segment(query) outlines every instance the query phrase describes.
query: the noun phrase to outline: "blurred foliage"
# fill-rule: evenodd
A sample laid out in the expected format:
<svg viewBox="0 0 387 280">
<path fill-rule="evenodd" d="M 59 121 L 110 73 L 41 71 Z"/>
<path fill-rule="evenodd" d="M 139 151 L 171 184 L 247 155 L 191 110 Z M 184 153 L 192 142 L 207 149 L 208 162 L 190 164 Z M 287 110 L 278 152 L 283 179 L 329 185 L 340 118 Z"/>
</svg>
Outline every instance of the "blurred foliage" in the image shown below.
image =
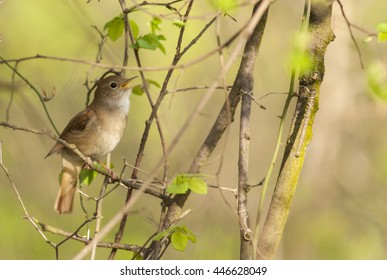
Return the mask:
<svg viewBox="0 0 387 280">
<path fill-rule="evenodd" d="M 380 23 L 377 25 L 378 39 L 381 43 L 382 42 L 387 40 L 387 23 Z"/>
<path fill-rule="evenodd" d="M 214 7 L 224 12 L 226 12 L 233 8 L 234 8 L 237 6 L 238 2 L 237 0 L 210 0 Z"/>
<path fill-rule="evenodd" d="M 387 4 L 385 0 L 374 0 L 372 7 L 365 1 L 342 1 L 343 5 L 351 22 L 372 33 L 377 25 L 377 39 L 360 45 L 367 71 L 362 70 L 345 22 L 336 4 L 332 24 L 337 39 L 329 46 L 326 60 L 326 73 L 321 91 L 320 107 L 315 124 L 313 138 L 292 207 L 278 258 L 289 259 L 387 259 L 387 225 L 385 221 L 387 193 L 387 114 L 385 86 L 386 58 L 385 28 Z M 123 56 L 123 24 L 118 1 L 52 1 L 44 0 L 28 1 L 15 0 L 0 2 L 0 54 L 7 59 L 26 57 L 39 54 L 93 61 L 97 55 L 102 31 L 109 37 L 102 50 L 102 63 L 120 64 Z M 220 10 L 231 15 L 236 22 L 227 17 L 219 18 L 219 25 L 205 34 L 186 56 L 184 62 L 188 62 L 218 47 L 214 29 L 220 29 L 219 39 L 223 42 L 243 25 L 251 11 L 249 7 L 233 8 L 240 2 L 234 1 L 196 1 L 189 21 L 184 25 L 180 20 L 162 17 L 167 11 L 161 7 L 147 7 L 149 14 L 138 11 L 130 14 L 131 28 L 144 66 L 163 67 L 171 62 L 180 28 L 185 25 L 187 35 L 183 45 L 196 36 L 207 22 L 208 13 Z M 30 213 L 44 223 L 73 232 L 84 219 L 77 194 L 74 214 L 57 217 L 53 207 L 58 185 L 59 157 L 44 158 L 53 143 L 48 137 L 0 128 L 0 138 L 3 148 L 3 159 Z M 163 256 L 167 259 L 238 259 L 239 232 L 234 193 L 209 188 L 206 196 L 192 194 L 185 207 L 193 211 L 183 219 L 188 234 L 179 233 L 175 243 L 177 247 L 190 239 L 198 242 L 184 247 L 184 252 L 169 249 Z M 71 117 L 84 108 L 88 88 L 105 71 L 96 67 L 65 61 L 34 59 L 17 64 L 17 68 L 38 90 L 49 92 L 55 87 L 56 95 L 46 105 L 58 128 L 63 128 Z M 271 93 L 281 93 L 287 91 L 290 74 L 286 63 L 294 47 L 294 35 L 298 31 L 303 7 L 303 0 L 275 2 L 272 6 L 256 68 L 254 95 L 258 97 Z M 4 174 L 0 171 L 0 259 L 55 259 L 55 253 L 28 222 Z M 37 97 L 24 82 L 16 78 L 12 92 L 12 71 L 0 64 L 0 118 L 25 127 L 51 129 Z M 250 175 L 251 184 L 261 181 L 271 157 L 278 124 L 278 115 L 283 105 L 284 94 L 271 94 L 259 101 L 268 109 L 262 111 L 257 105 L 252 112 Z M 169 177 L 185 172 L 224 101 L 224 92 L 218 91 L 170 155 Z M 203 171 L 208 183 L 234 189 L 237 184 L 237 165 L 238 125 L 236 120 Z M 132 96 L 127 130 L 112 157 L 116 170 L 122 169 L 122 156 L 129 162 L 134 162 L 146 119 L 152 109 L 139 87 L 137 94 Z M 159 112 L 160 120 L 168 143 L 180 129 L 193 107 L 201 98 L 203 90 L 168 94 Z M 142 245 L 155 230 L 161 201 L 144 195 L 129 214 L 128 227 L 123 242 Z M 219 57 L 213 56 L 188 68 L 177 70 L 172 79 L 170 90 L 211 84 L 221 67 Z M 162 155 L 156 125 L 153 126 L 141 170 L 149 171 Z M 105 199 L 103 224 L 123 205 L 127 190 L 118 188 Z M 151 96 L 155 99 L 167 71 L 146 72 Z M 76 242 L 68 242 L 61 247 L 59 258 L 72 258 L 84 245 Z M 98 174 L 90 185 L 83 186 L 83 191 L 91 195 L 98 195 L 102 177 Z M 259 194 L 259 188 L 254 188 L 249 194 L 251 213 L 256 213 L 255 199 Z M 228 84 L 232 83 L 237 67 L 237 62 L 225 78 Z M 356 29 L 355 36 L 359 42 L 371 35 Z M 118 259 L 128 259 L 134 255 L 130 252 L 118 251 Z M 107 249 L 98 249 L 97 258 L 106 259 L 109 253 Z M 86 211 L 95 212 L 93 201 L 84 201 Z M 54 242 L 60 242 L 63 237 L 45 233 Z M 93 233 L 93 226 L 86 227 L 79 234 Z M 135 60 L 130 52 L 129 66 L 135 66 Z M 129 177 L 131 172 L 128 167 L 123 176 Z M 113 231 L 105 240 L 114 240 Z M 294 59 L 302 64 L 303 56 Z M 226 59 L 229 53 L 226 49 L 223 54 Z M 139 75 L 128 71 L 126 75 Z"/>
<path fill-rule="evenodd" d="M 371 91 L 373 97 L 375 97 L 381 101 L 386 102 L 387 102 L 387 75 L 386 68 L 380 63 L 375 63 L 370 65 L 370 66 L 367 70 L 367 75 L 368 85 Z"/>
</svg>

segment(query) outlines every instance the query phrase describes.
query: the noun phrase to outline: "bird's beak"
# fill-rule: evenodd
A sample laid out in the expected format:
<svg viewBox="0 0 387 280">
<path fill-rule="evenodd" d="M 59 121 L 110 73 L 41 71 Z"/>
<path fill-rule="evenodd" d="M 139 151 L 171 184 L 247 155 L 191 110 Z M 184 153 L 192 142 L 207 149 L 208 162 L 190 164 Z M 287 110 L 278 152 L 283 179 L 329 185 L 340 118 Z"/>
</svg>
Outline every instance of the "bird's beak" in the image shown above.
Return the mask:
<svg viewBox="0 0 387 280">
<path fill-rule="evenodd" d="M 121 88 L 129 88 L 129 85 L 130 81 L 131 81 L 136 78 L 137 78 L 137 76 L 133 76 L 135 77 L 132 77 L 126 80 L 120 87 Z"/>
</svg>

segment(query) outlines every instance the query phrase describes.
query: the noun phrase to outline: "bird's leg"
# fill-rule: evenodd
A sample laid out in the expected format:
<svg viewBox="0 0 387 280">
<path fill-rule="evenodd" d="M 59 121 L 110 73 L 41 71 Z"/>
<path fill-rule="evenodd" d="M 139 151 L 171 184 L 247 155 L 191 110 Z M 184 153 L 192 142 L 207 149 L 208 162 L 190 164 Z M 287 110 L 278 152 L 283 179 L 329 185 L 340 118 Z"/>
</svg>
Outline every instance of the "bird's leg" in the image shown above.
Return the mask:
<svg viewBox="0 0 387 280">
<path fill-rule="evenodd" d="M 83 168 L 91 170 L 89 169 L 93 169 L 93 162 L 90 157 L 85 157 L 85 162 Z"/>
<path fill-rule="evenodd" d="M 107 171 L 109 177 L 113 180 L 117 180 L 118 178 L 118 177 L 113 171 L 102 162 L 98 160 L 96 161 L 98 162 L 100 166 L 102 166 L 105 171 Z"/>
</svg>

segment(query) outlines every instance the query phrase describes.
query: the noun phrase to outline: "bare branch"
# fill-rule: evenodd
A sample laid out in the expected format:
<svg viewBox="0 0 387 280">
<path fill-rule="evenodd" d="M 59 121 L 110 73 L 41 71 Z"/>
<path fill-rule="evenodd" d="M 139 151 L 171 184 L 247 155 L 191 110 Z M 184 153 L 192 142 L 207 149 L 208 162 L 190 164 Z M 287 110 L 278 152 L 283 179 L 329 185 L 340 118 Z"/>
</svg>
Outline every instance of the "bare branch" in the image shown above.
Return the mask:
<svg viewBox="0 0 387 280">
<path fill-rule="evenodd" d="M 211 130 L 196 156 L 189 170 L 190 173 L 199 173 L 203 165 L 208 159 L 229 124 L 233 121 L 233 117 L 240 98 L 241 81 L 244 79 L 245 74 L 251 70 L 251 61 L 247 60 L 247 56 L 243 56 L 240 67 L 232 88 L 227 99 L 222 108 Z M 270 5 L 271 1 L 264 1 L 266 0 L 260 2 L 259 8 L 255 11 L 241 35 L 246 41 L 250 36 Z M 245 40 L 240 40 L 224 67 L 202 101 L 195 110 L 195 112 L 199 111 L 204 104 L 218 85 L 218 81 L 229 68 L 238 54 L 245 44 Z M 173 203 L 169 208 L 164 228 L 168 228 L 172 224 L 179 215 L 190 193 L 185 193 L 187 194 L 178 195 L 174 198 Z"/>
<path fill-rule="evenodd" d="M 174 1 L 173 1 L 165 3 L 152 2 L 144 1 L 133 6 L 132 7 L 123 9 L 123 12 L 126 14 L 130 13 L 136 10 L 141 7 L 148 6 L 162 6 L 168 9 L 173 11 L 178 15 L 180 16 L 180 14 L 178 10 L 171 5 L 184 1 L 182 0 L 176 0 Z"/>
<path fill-rule="evenodd" d="M 32 217 L 30 216 L 24 203 L 17 188 L 12 179 L 6 167 L 3 162 L 2 153 L 2 141 L 0 141 L 0 166 L 4 172 L 10 183 L 24 212 L 25 216 L 28 220 L 34 227 L 48 244 L 53 247 L 56 248 L 56 244 L 55 244 L 48 239 L 45 235 L 39 228 Z"/>
<path fill-rule="evenodd" d="M 42 228 L 42 231 L 51 233 L 57 235 L 63 236 L 69 239 L 81 242 L 81 243 L 88 244 L 91 240 L 83 236 L 79 236 L 77 233 L 64 231 L 64 230 L 43 223 L 32 217 L 32 218 L 36 223 L 38 225 Z M 136 245 L 118 243 L 110 242 L 100 242 L 95 245 L 99 248 L 107 248 L 109 249 L 114 248 L 128 251 L 137 252 L 142 248 Z"/>
<path fill-rule="evenodd" d="M 352 25 L 350 21 L 348 19 L 345 13 L 343 5 L 340 0 L 336 0 L 340 7 L 343 17 L 346 22 L 350 35 L 351 38 L 355 46 L 356 50 L 358 54 L 359 59 L 361 66 L 362 69 L 364 69 L 364 65 L 360 48 L 356 40 L 352 31 Z"/>
<path fill-rule="evenodd" d="M 32 83 L 28 81 L 28 79 L 23 76 L 18 70 L 7 62 L 4 58 L 0 56 L 0 64 L 3 63 L 7 65 L 13 72 L 25 82 L 28 84 L 38 97 L 43 107 L 47 117 L 52 126 L 58 135 L 59 135 L 59 132 L 56 127 L 51 117 L 45 104 L 45 99 L 43 95 L 34 87 Z"/>
<path fill-rule="evenodd" d="M 194 90 L 207 89 L 211 88 L 208 86 L 191 86 L 193 87 L 181 88 L 173 90 L 166 90 L 166 94 L 182 92 L 184 92 Z M 222 86 L 218 86 L 220 87 L 216 87 L 216 89 L 220 89 L 222 90 L 226 89 Z M 226 88 L 227 90 L 232 88 L 232 86 L 226 86 Z"/>
</svg>

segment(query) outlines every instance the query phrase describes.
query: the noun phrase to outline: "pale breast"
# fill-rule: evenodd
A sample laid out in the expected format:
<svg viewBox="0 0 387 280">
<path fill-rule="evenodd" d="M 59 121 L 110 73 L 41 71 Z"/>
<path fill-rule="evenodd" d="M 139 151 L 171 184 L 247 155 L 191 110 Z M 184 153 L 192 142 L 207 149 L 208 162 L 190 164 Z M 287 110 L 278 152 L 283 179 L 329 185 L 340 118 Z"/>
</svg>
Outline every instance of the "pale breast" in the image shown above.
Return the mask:
<svg viewBox="0 0 387 280">
<path fill-rule="evenodd" d="M 98 118 L 94 124 L 94 131 L 88 134 L 88 145 L 83 147 L 82 148 L 84 154 L 94 159 L 98 159 L 102 157 L 110 152 L 116 147 L 120 140 L 122 135 L 125 128 L 127 119 L 126 114 L 119 112 L 114 113 L 110 112 L 98 112 Z"/>
</svg>

